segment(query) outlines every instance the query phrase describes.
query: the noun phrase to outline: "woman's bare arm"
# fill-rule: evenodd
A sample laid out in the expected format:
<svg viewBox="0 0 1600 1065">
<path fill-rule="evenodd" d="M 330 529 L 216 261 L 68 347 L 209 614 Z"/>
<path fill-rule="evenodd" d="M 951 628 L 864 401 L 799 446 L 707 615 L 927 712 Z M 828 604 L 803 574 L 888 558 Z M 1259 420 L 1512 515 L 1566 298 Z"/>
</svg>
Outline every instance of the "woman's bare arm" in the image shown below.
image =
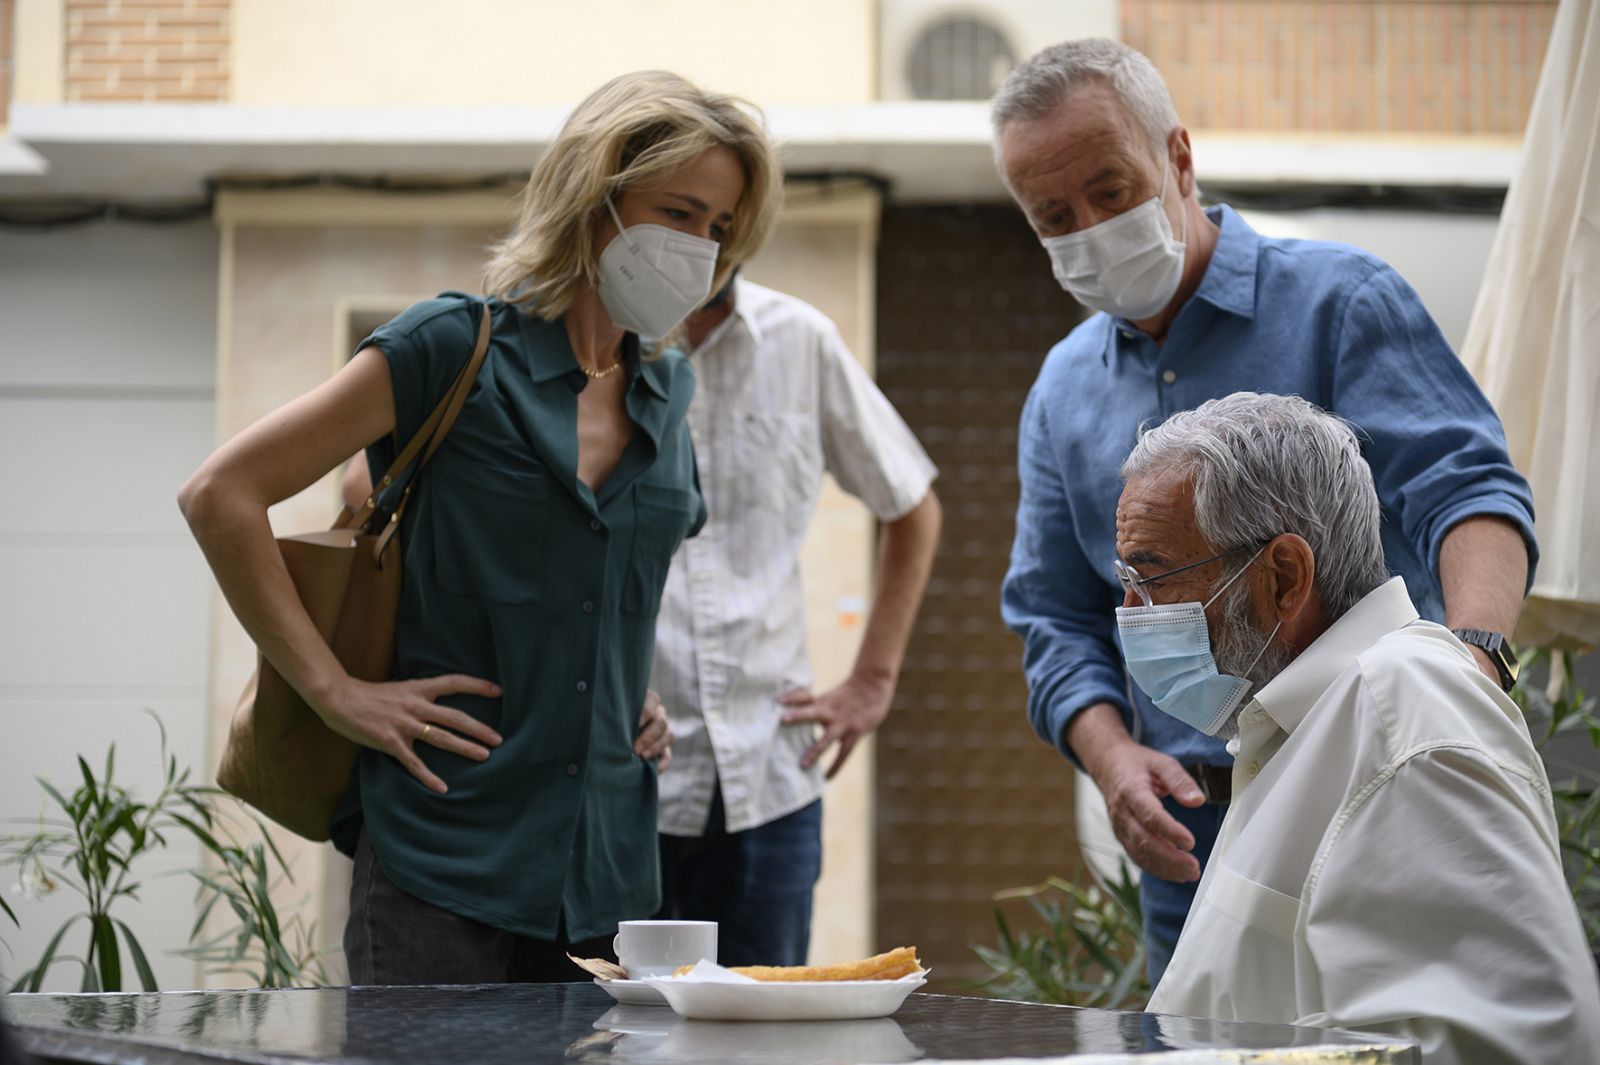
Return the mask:
<svg viewBox="0 0 1600 1065">
<path fill-rule="evenodd" d="M 348 460 L 340 477 L 340 495 L 345 505 L 354 513 L 358 513 L 372 493 L 373 485 L 366 457 L 364 451 L 357 453 Z"/>
<path fill-rule="evenodd" d="M 426 732 L 426 740 L 443 749 L 478 760 L 488 757 L 488 750 L 457 735 L 457 731 L 492 747 L 500 737 L 470 716 L 434 702 L 439 697 L 464 691 L 493 698 L 500 690 L 486 680 L 457 676 L 375 685 L 355 680 L 344 671 L 302 606 L 278 552 L 267 517 L 268 507 L 301 492 L 359 449 L 393 431 L 395 418 L 388 366 L 377 348 L 367 347 L 328 381 L 264 418 L 222 445 L 183 485 L 177 501 L 231 608 L 264 655 L 335 731 L 359 743 L 391 753 L 428 786 L 441 793 L 445 786 L 416 756 L 411 745 Z"/>
</svg>

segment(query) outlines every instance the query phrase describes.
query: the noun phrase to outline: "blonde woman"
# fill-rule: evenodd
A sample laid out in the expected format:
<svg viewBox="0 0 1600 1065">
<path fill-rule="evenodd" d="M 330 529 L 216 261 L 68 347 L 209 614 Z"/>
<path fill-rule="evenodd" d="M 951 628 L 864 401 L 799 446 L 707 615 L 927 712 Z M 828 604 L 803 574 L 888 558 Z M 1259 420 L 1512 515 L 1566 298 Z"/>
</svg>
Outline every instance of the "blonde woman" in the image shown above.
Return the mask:
<svg viewBox="0 0 1600 1065">
<path fill-rule="evenodd" d="M 373 333 L 339 374 L 224 444 L 183 486 L 178 501 L 231 606 L 264 654 L 335 730 L 364 746 L 337 840 L 357 858 L 345 944 L 353 984 L 462 983 L 578 979 L 564 952 L 604 957 L 618 920 L 649 915 L 658 907 L 655 758 L 666 752 L 665 715 L 645 703 L 657 608 L 672 552 L 705 518 L 684 417 L 694 386 L 688 361 L 639 339 L 665 337 L 763 243 L 778 204 L 779 171 L 758 113 L 738 99 L 706 93 L 673 74 L 650 72 L 617 77 L 580 104 L 534 168 L 513 232 L 493 251 L 482 299 L 449 293 L 411 308 Z M 468 359 L 481 313 L 490 315 L 493 340 L 461 417 L 422 477 L 403 519 L 405 570 L 393 683 L 363 683 L 345 674 L 299 604 L 273 543 L 266 508 L 304 489 L 362 447 L 378 479 Z"/>
</svg>

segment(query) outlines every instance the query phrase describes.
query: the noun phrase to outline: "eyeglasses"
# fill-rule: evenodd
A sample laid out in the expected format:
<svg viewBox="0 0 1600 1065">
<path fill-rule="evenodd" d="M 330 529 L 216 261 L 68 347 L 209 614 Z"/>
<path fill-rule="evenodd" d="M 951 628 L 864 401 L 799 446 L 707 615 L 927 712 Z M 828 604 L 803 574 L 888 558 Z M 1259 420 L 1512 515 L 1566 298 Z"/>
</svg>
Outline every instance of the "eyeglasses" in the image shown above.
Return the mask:
<svg viewBox="0 0 1600 1065">
<path fill-rule="evenodd" d="M 1269 541 L 1239 545 L 1202 560 L 1171 569 L 1148 577 L 1141 577 L 1138 571 L 1118 558 L 1113 560 L 1113 568 L 1122 586 L 1125 595 L 1130 590 L 1136 591 L 1143 605 L 1147 607 L 1154 605 L 1153 600 L 1146 586 L 1244 551 L 1257 550 Z"/>
</svg>

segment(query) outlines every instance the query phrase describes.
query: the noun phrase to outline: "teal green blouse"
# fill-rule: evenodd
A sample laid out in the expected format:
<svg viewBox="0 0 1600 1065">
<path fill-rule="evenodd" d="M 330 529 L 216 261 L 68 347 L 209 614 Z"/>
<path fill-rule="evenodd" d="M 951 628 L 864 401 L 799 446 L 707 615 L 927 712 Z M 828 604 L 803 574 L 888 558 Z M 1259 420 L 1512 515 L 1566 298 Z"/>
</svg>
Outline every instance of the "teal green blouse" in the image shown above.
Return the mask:
<svg viewBox="0 0 1600 1065">
<path fill-rule="evenodd" d="M 632 752 L 651 665 L 656 616 L 671 557 L 682 539 L 697 532 L 705 518 L 685 416 L 695 386 L 689 362 L 676 352 L 645 362 L 627 337 L 625 408 L 638 430 L 597 494 L 577 478 L 576 398 L 587 384 L 560 321 L 546 322 L 492 299 L 492 343 L 459 420 L 424 472 L 401 523 L 405 576 L 397 629 L 396 680 L 459 673 L 490 679 L 504 689 L 498 700 L 464 695 L 443 700 L 496 728 L 505 740 L 482 764 L 418 743 L 417 753 L 450 787 L 442 797 L 427 790 L 390 756 L 364 749 L 358 767 L 361 812 L 383 871 L 397 886 L 421 899 L 499 928 L 542 939 L 582 939 L 609 933 L 619 920 L 651 916 L 659 904 L 656 770 Z M 396 412 L 396 435 L 367 451 L 375 480 L 437 403 L 471 352 L 482 302 L 456 292 L 408 308 L 361 343 L 380 348 L 390 368 Z"/>
</svg>

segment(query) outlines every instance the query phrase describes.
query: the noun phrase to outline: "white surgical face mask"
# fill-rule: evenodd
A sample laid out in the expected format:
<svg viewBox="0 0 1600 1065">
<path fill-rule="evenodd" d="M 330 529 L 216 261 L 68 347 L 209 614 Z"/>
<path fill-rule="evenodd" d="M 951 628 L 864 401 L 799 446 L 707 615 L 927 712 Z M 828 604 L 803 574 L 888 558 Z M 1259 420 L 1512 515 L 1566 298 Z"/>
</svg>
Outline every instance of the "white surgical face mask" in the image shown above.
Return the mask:
<svg viewBox="0 0 1600 1065">
<path fill-rule="evenodd" d="M 622 329 L 650 338 L 662 338 L 706 301 L 711 291 L 719 248 L 718 243 L 657 224 L 638 224 L 624 228 L 609 197 L 605 203 L 619 231 L 600 255 L 598 295 L 611 320 Z"/>
<path fill-rule="evenodd" d="M 1171 168 L 1169 163 L 1164 172 L 1163 184 L 1157 196 L 1121 214 L 1083 230 L 1040 240 L 1052 259 L 1053 272 L 1059 284 L 1078 301 L 1094 309 L 1131 320 L 1142 320 L 1154 316 L 1172 300 L 1181 280 L 1186 245 L 1187 213 L 1183 215 L 1184 237 L 1174 241 L 1163 201 Z"/>
</svg>

